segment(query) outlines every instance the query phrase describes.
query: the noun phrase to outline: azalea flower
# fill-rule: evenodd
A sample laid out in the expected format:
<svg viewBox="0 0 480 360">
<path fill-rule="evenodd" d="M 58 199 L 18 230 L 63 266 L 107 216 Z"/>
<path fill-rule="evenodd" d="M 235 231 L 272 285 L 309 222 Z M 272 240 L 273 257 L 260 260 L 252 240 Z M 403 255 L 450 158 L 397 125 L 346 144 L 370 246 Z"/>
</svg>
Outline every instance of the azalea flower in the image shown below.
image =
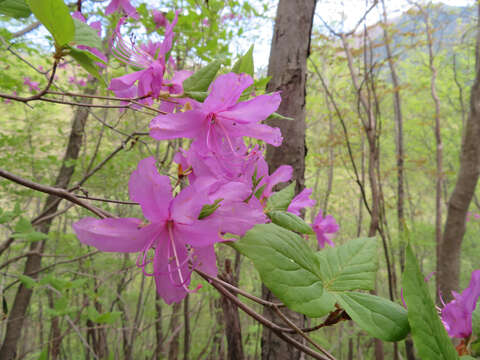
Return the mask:
<svg viewBox="0 0 480 360">
<path fill-rule="evenodd" d="M 178 12 L 177 10 L 174 20 L 166 25 L 165 36 L 162 43 L 150 43 L 143 46 L 136 46 L 133 41 L 127 42 L 123 39 L 120 32 L 120 28 L 125 19 L 121 19 L 117 25 L 115 32 L 112 50 L 113 55 L 120 61 L 141 70 L 111 80 L 109 88 L 119 97 L 141 97 L 150 96 L 153 98 L 158 98 L 164 86 L 163 80 L 166 69 L 165 56 L 171 50 L 174 34 L 173 29 L 177 22 L 178 18 Z M 138 87 L 134 86 L 138 80 Z"/>
<path fill-rule="evenodd" d="M 332 240 L 334 234 L 339 231 L 339 226 L 333 216 L 329 215 L 324 217 L 321 209 L 315 219 L 313 223 L 312 228 L 316 234 L 319 247 L 324 249 L 326 242 L 334 248 L 334 244 Z"/>
<path fill-rule="evenodd" d="M 157 291 L 167 304 L 180 301 L 189 292 L 193 292 L 189 288 L 191 272 L 197 268 L 213 276 L 217 274 L 216 260 L 213 243 L 224 240 L 219 237 L 217 223 L 208 218 L 197 220 L 204 204 L 208 203 L 208 198 L 192 186 L 185 187 L 176 197 L 172 198 L 170 181 L 168 177 L 159 175 L 154 158 L 150 157 L 141 161 L 130 177 L 129 190 L 131 200 L 139 203 L 147 222 L 134 218 L 116 218 L 98 219 L 87 217 L 75 223 L 73 228 L 82 243 L 93 246 L 102 251 L 113 252 L 140 252 L 137 263 L 146 276 L 154 276 L 156 284 Z M 153 272 L 149 273 L 146 267 L 153 262 Z M 148 259 L 149 252 L 153 252 L 153 259 Z"/>
<path fill-rule="evenodd" d="M 30 91 L 40 91 L 39 84 L 39 82 L 33 81 L 32 81 L 30 77 L 24 77 L 24 81 L 23 84 L 28 86 Z"/>
<path fill-rule="evenodd" d="M 312 207 L 316 204 L 316 200 L 310 199 L 310 197 L 313 191 L 311 188 L 304 188 L 299 194 L 294 197 L 287 210 L 287 211 L 299 216 L 301 215 L 300 211 L 305 208 L 308 207 Z"/>
<path fill-rule="evenodd" d="M 139 16 L 134 7 L 130 4 L 130 0 L 112 0 L 107 7 L 105 11 L 105 15 L 109 15 L 121 9 L 123 10 L 125 14 L 126 14 L 134 19 L 138 20 Z"/>
<path fill-rule="evenodd" d="M 480 294 L 480 270 L 474 270 L 471 275 L 471 279 L 468 287 L 460 294 L 456 292 L 452 292 L 454 299 L 443 307 L 441 314 L 442 321 L 450 337 L 457 338 L 468 338 L 472 333 L 472 314 L 476 307 Z"/>
<path fill-rule="evenodd" d="M 279 146 L 283 142 L 280 129 L 259 124 L 277 109 L 281 100 L 279 93 L 258 96 L 250 100 L 242 102 L 238 101 L 243 92 L 253 84 L 253 79 L 247 74 L 228 73 L 218 77 L 209 87 L 209 94 L 203 103 L 191 102 L 195 105 L 193 110 L 157 116 L 152 121 L 150 125 L 150 135 L 157 140 L 163 140 L 183 137 L 193 138 L 200 151 L 207 152 L 211 151 L 216 155 L 222 152 L 223 143 L 227 143 L 231 151 L 235 153 L 234 140 L 246 136 L 262 140 L 274 146 Z"/>
</svg>

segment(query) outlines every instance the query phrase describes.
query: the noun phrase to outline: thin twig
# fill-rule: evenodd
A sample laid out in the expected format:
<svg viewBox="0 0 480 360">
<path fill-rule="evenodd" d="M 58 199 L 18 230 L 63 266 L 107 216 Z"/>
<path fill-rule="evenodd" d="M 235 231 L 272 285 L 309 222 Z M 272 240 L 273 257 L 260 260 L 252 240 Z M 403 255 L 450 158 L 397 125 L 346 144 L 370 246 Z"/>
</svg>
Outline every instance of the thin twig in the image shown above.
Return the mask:
<svg viewBox="0 0 480 360">
<path fill-rule="evenodd" d="M 115 216 L 105 211 L 95 207 L 84 201 L 78 198 L 73 194 L 64 189 L 52 187 L 40 184 L 34 182 L 20 177 L 2 169 L 0 169 L 0 176 L 19 184 L 32 189 L 49 194 L 65 199 L 82 207 L 90 211 L 96 215 L 101 218 L 113 217 Z"/>
</svg>

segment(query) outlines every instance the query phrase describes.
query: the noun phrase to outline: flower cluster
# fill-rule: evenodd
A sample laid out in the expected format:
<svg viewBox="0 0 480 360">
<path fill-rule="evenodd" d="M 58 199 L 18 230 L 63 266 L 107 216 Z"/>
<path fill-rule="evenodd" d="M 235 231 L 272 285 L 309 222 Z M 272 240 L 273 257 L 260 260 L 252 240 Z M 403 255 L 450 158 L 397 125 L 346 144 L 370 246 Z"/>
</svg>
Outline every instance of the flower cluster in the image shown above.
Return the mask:
<svg viewBox="0 0 480 360">
<path fill-rule="evenodd" d="M 101 220 L 89 217 L 76 222 L 73 227 L 81 242 L 109 252 L 138 253 L 137 265 L 145 275 L 154 277 L 158 292 L 166 303 L 178 302 L 193 290 L 189 288 L 192 271 L 199 269 L 215 277 L 217 271 L 214 244 L 223 241 L 233 241 L 257 224 L 266 223 L 265 206 L 276 185 L 290 180 L 293 172 L 291 166 L 281 166 L 271 173 L 259 145 L 249 146 L 244 141 L 245 137 L 261 140 L 274 146 L 282 145 L 281 130 L 260 123 L 277 110 L 281 100 L 279 93 L 261 95 L 242 102 L 242 96 L 253 84 L 253 79 L 247 74 L 228 73 L 219 76 L 211 83 L 204 103 L 176 97 L 176 106 L 159 105 L 167 113 L 156 117 L 150 122 L 150 135 L 157 140 L 188 138 L 193 140 L 189 149 L 181 149 L 173 159 L 178 165 L 180 179 L 173 188 L 169 177 L 158 174 L 154 157 L 143 159 L 129 179 L 129 198 L 140 205 L 144 218 L 109 218 Z M 173 30 L 178 18 L 178 11 L 172 23 L 155 13 L 157 23 L 165 27 L 165 37 L 162 43 L 150 43 L 141 47 L 123 40 L 120 34 L 121 19 L 116 29 L 113 53 L 119 60 L 142 70 L 112 79 L 109 88 L 121 97 L 138 97 L 153 102 L 162 94 L 183 94 L 182 82 L 192 73 L 185 71 L 174 72 L 170 79 L 166 79 L 166 56 L 172 46 Z M 339 228 L 332 216 L 323 217 L 321 211 L 314 224 L 320 246 L 326 242 L 333 245 L 329 236 Z M 292 200 L 288 211 L 299 215 L 302 209 L 316 203 L 309 198 L 313 190 L 305 189 Z"/>
</svg>

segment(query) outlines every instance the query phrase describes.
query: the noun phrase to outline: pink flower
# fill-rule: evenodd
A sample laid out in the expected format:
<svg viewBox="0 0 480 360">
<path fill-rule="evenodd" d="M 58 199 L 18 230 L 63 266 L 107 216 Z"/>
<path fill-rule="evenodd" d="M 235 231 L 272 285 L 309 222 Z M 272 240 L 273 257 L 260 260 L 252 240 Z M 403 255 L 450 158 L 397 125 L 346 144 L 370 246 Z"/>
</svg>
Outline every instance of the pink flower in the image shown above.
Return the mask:
<svg viewBox="0 0 480 360">
<path fill-rule="evenodd" d="M 301 209 L 303 209 L 307 207 L 312 207 L 316 204 L 316 200 L 310 199 L 310 197 L 313 191 L 311 188 L 305 188 L 304 190 L 294 197 L 292 201 L 287 210 L 287 211 L 292 213 L 298 216 L 300 216 L 301 212 L 300 214 Z"/>
<path fill-rule="evenodd" d="M 472 333 L 472 314 L 476 307 L 478 299 L 480 295 L 480 270 L 476 270 L 472 272 L 470 283 L 468 287 L 460 294 L 452 292 L 454 299 L 443 307 L 441 314 L 442 321 L 450 337 L 459 338 L 468 338 Z"/>
<path fill-rule="evenodd" d="M 339 231 L 339 226 L 334 218 L 330 214 L 324 217 L 321 209 L 319 212 L 313 223 L 312 227 L 317 237 L 318 244 L 320 248 L 324 248 L 326 243 L 334 247 L 334 242 L 333 244 L 332 238 L 335 233 Z"/>
<path fill-rule="evenodd" d="M 137 20 L 139 19 L 139 16 L 134 7 L 130 4 L 130 0 L 112 0 L 107 7 L 105 11 L 105 15 L 109 15 L 117 11 L 120 9 L 124 11 L 124 13 L 133 18 Z"/>
<path fill-rule="evenodd" d="M 166 68 L 165 57 L 171 48 L 174 34 L 173 29 L 178 19 L 178 12 L 176 12 L 174 20 L 171 24 L 167 22 L 164 39 L 162 43 L 149 43 L 138 48 L 132 41 L 129 45 L 121 36 L 120 27 L 126 19 L 121 19 L 117 26 L 114 37 L 114 45 L 112 48 L 112 53 L 119 61 L 142 70 L 116 78 L 111 80 L 109 88 L 119 97 L 134 97 L 137 92 L 136 96 L 141 97 L 150 96 L 157 99 L 164 85 L 163 80 Z M 134 85 L 138 80 L 138 88 Z"/>
<path fill-rule="evenodd" d="M 30 91 L 34 92 L 35 91 L 40 91 L 39 86 L 39 82 L 32 81 L 30 78 L 31 77 L 24 77 L 24 81 L 23 84 L 28 86 Z"/>
<path fill-rule="evenodd" d="M 210 25 L 208 18 L 206 18 L 202 20 L 202 25 L 203 25 L 207 27 L 211 26 Z"/>
<path fill-rule="evenodd" d="M 217 270 L 213 243 L 224 240 L 219 237 L 217 223 L 209 218 L 198 220 L 201 209 L 208 201 L 207 196 L 192 186 L 185 187 L 176 197 L 172 197 L 169 177 L 158 175 L 154 158 L 150 157 L 141 161 L 130 177 L 129 186 L 130 198 L 139 203 L 147 222 L 134 218 L 110 218 L 101 220 L 88 217 L 74 223 L 73 228 L 82 243 L 93 246 L 100 250 L 110 252 L 140 252 L 137 263 L 145 275 L 154 277 L 159 295 L 164 299 L 167 304 L 180 301 L 192 290 L 188 289 L 191 273 L 195 267 L 216 277 Z M 153 262 L 153 272 L 149 273 L 145 267 Z M 149 258 L 149 252 L 153 252 L 153 259 Z"/>
<path fill-rule="evenodd" d="M 152 14 L 154 23 L 156 24 L 156 28 L 158 29 L 160 27 L 166 27 L 167 23 L 167 20 L 163 12 L 162 12 L 158 10 L 152 10 Z"/>
<path fill-rule="evenodd" d="M 232 152 L 237 152 L 234 148 L 234 139 L 247 136 L 262 140 L 275 146 L 279 146 L 282 142 L 282 137 L 279 129 L 260 124 L 264 120 L 278 108 L 281 99 L 279 94 L 261 95 L 247 101 L 237 103 L 244 90 L 253 84 L 252 78 L 246 74 L 239 74 L 229 73 L 220 76 L 210 85 L 209 94 L 204 103 L 194 103 L 194 109 L 189 111 L 157 116 L 152 121 L 150 125 L 150 135 L 157 140 L 163 140 L 184 137 L 193 138 L 200 151 L 211 151 L 215 154 L 219 154 L 224 143 L 228 144 Z"/>
</svg>

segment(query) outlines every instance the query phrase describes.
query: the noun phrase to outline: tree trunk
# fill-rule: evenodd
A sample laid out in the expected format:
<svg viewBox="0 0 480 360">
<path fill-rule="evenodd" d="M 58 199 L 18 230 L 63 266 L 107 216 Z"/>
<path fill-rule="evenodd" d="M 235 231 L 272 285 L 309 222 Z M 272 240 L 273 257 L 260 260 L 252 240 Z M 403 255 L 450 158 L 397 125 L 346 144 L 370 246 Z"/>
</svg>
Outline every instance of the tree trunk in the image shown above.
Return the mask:
<svg viewBox="0 0 480 360">
<path fill-rule="evenodd" d="M 293 180 L 297 181 L 296 192 L 300 192 L 304 187 L 304 179 L 306 148 L 305 141 L 305 104 L 307 59 L 309 55 L 311 33 L 316 0 L 279 0 L 269 61 L 268 75 L 272 77 L 267 87 L 267 92 L 281 91 L 282 101 L 278 110 L 280 114 L 293 118 L 294 121 L 275 119 L 269 121 L 268 125 L 280 128 L 284 138 L 282 146 L 276 148 L 268 145 L 266 158 L 271 172 L 283 164 L 293 166 Z M 298 359 L 300 355 L 299 351 L 286 344 L 270 331 L 264 328 L 262 335 L 262 360 Z M 278 323 L 278 318 L 270 308 L 264 308 L 264 316 L 271 321 Z M 298 324 L 303 321 L 303 317 L 289 310 L 286 315 L 290 317 Z M 262 296 L 270 301 L 274 300 L 270 291 L 263 286 L 262 291 Z"/>
<path fill-rule="evenodd" d="M 447 215 L 442 242 L 440 247 L 437 274 L 438 289 L 446 301 L 450 300 L 452 296 L 451 291 L 453 290 L 458 291 L 459 285 L 460 261 L 461 245 L 466 228 L 466 217 L 469 206 L 474 195 L 480 172 L 480 61 L 479 57 L 480 37 L 480 3 L 478 13 L 479 18 L 477 26 L 476 59 L 476 74 L 474 83 L 471 90 L 470 106 L 470 110 L 466 125 L 465 135 L 461 151 L 460 168 L 454 190 L 449 201 L 447 211 Z"/>
<path fill-rule="evenodd" d="M 180 316 L 181 302 L 173 304 L 171 317 L 170 324 L 169 328 L 173 335 L 173 337 L 170 343 L 168 357 L 169 360 L 179 360 L 179 334 L 180 332 L 176 330 L 180 325 Z"/>
<path fill-rule="evenodd" d="M 431 95 L 434 102 L 434 122 L 434 131 L 436 146 L 436 158 L 435 207 L 435 230 L 437 269 L 437 273 L 442 266 L 440 263 L 440 251 L 442 239 L 442 195 L 443 173 L 443 147 L 441 133 L 440 110 L 440 102 L 436 88 L 437 70 L 434 64 L 433 42 L 428 14 L 428 10 L 423 12 L 425 17 L 428 50 L 429 56 L 429 65 L 431 73 Z M 438 291 L 437 293 L 437 301 L 438 299 Z"/>
<path fill-rule="evenodd" d="M 183 359 L 188 360 L 189 356 L 190 338 L 190 324 L 189 303 L 189 295 L 187 294 L 183 301 L 184 309 L 183 308 L 184 324 L 184 355 Z"/>
<path fill-rule="evenodd" d="M 156 321 L 155 325 L 156 347 L 156 354 L 154 358 L 158 360 L 159 360 L 163 357 L 161 355 L 162 351 L 163 340 L 162 319 L 162 307 L 160 301 L 161 301 L 161 297 L 159 296 L 158 292 L 155 291 L 155 299 Z"/>
<path fill-rule="evenodd" d="M 55 360 L 59 359 L 61 347 L 62 337 L 59 324 L 59 316 L 53 316 L 50 322 L 51 323 L 50 334 L 50 338 L 48 346 L 48 351 L 51 360 Z M 47 291 L 48 303 L 50 308 L 53 309 L 54 307 L 54 300 L 53 295 L 51 291 Z"/>
<path fill-rule="evenodd" d="M 11 360 L 15 359 L 17 346 L 21 333 L 26 312 L 30 302 L 33 290 L 28 288 L 21 283 L 18 288 L 7 322 L 7 327 L 4 341 L 0 350 L 0 359 L 5 360 Z M 70 182 L 76 166 L 71 163 L 78 158 L 82 142 L 86 122 L 89 112 L 89 108 L 78 108 L 75 112 L 72 124 L 70 135 L 61 167 L 56 179 L 54 186 L 66 189 Z M 26 262 L 23 274 L 36 279 L 38 276 L 37 272 L 41 267 L 42 254 L 45 246 L 46 240 L 36 242 L 32 242 L 28 251 L 36 253 L 28 256 Z M 59 203 L 56 196 L 49 195 L 46 200 L 43 209 L 44 217 L 53 214 L 57 211 Z M 47 235 L 54 218 L 53 217 L 36 226 L 36 230 Z M 96 87 L 89 83 L 91 87 L 86 90 L 86 94 L 94 94 Z M 89 103 L 92 99 L 86 99 L 84 101 Z"/>
<path fill-rule="evenodd" d="M 227 353 L 227 360 L 243 360 L 244 356 L 240 318 L 239 316 L 238 307 L 231 303 L 227 298 L 222 296 L 220 299 L 223 311 L 225 323 L 225 332 L 228 346 Z M 231 268 L 231 263 L 228 258 L 225 262 L 225 272 L 219 276 L 220 279 L 233 285 L 233 286 L 237 286 L 237 282 Z"/>
</svg>

